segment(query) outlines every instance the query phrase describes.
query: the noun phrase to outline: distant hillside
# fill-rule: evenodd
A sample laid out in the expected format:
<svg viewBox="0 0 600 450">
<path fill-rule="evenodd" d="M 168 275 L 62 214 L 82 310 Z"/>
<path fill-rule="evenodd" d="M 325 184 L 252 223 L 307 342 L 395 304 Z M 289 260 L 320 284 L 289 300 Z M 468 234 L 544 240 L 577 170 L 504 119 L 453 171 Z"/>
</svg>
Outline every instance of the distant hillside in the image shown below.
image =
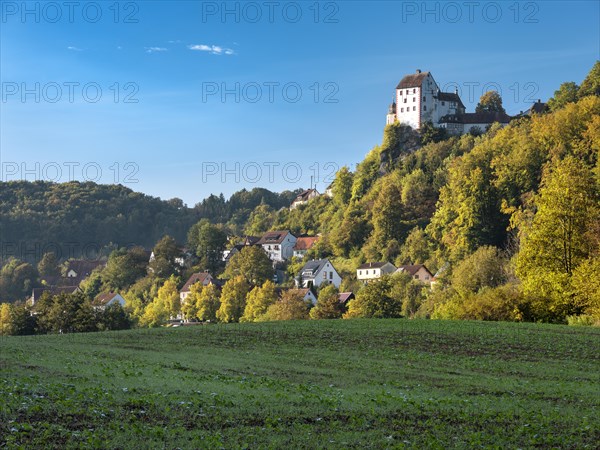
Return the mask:
<svg viewBox="0 0 600 450">
<path fill-rule="evenodd" d="M 185 243 L 187 231 L 195 222 L 205 217 L 215 221 L 228 221 L 235 212 L 238 221 L 245 222 L 252 209 L 263 202 L 274 208 L 288 205 L 296 194 L 288 191 L 282 194 L 273 193 L 265 189 L 244 190 L 236 192 L 228 201 L 222 196 L 211 196 L 191 208 L 185 206 L 180 199 L 163 200 L 133 191 L 121 185 L 102 185 L 90 182 L 83 183 L 75 182 L 64 183 L 12 181 L 0 183 L 0 235 L 2 259 L 12 256 L 28 260 L 39 259 L 44 251 L 55 251 L 59 248 L 61 258 L 80 256 L 85 251 L 94 251 L 112 243 L 120 246 L 139 245 L 150 248 L 164 235 L 171 235 L 180 243 Z"/>
</svg>

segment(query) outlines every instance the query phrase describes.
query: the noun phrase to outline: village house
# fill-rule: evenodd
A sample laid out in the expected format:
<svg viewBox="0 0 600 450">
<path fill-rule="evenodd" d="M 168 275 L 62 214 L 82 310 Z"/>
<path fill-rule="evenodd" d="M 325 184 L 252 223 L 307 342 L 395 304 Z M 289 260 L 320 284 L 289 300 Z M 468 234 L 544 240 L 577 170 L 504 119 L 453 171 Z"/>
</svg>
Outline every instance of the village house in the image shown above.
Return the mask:
<svg viewBox="0 0 600 450">
<path fill-rule="evenodd" d="M 230 250 L 224 250 L 222 255 L 222 259 L 227 265 L 233 256 L 241 251 L 244 247 L 249 246 L 257 245 L 258 241 L 260 241 L 261 237 L 253 236 L 247 236 L 244 237 L 243 243 L 234 245 Z"/>
<path fill-rule="evenodd" d="M 406 273 L 410 275 L 414 279 L 423 283 L 431 284 L 434 279 L 433 275 L 427 268 L 424 264 L 419 264 L 415 265 L 403 265 L 399 267 L 396 271 L 396 273 Z"/>
<path fill-rule="evenodd" d="M 506 113 L 496 112 L 481 112 L 477 113 L 468 113 L 457 115 L 448 115 L 439 119 L 439 128 L 445 128 L 448 132 L 450 134 L 458 135 L 476 131 L 476 130 L 480 133 L 485 132 L 490 125 L 497 122 L 504 126 L 510 122 L 511 118 Z"/>
<path fill-rule="evenodd" d="M 356 298 L 353 292 L 340 292 L 338 296 L 338 301 L 345 306 L 347 305 L 349 301 L 350 301 Z"/>
<path fill-rule="evenodd" d="M 307 251 L 311 249 L 315 244 L 319 238 L 318 236 L 314 236 L 310 237 L 298 237 L 295 245 L 293 248 L 293 257 L 302 258 L 306 255 Z"/>
<path fill-rule="evenodd" d="M 66 280 L 60 281 L 60 284 L 66 284 L 64 285 L 74 286 L 78 285 L 91 274 L 94 270 L 105 266 L 106 262 L 98 260 L 74 259 L 72 260 L 68 260 L 65 264 L 66 267 L 64 272 Z"/>
<path fill-rule="evenodd" d="M 273 231 L 265 233 L 257 243 L 257 245 L 261 245 L 264 250 L 272 261 L 276 262 L 280 262 L 291 259 L 293 255 L 293 249 L 296 243 L 297 239 L 290 231 L 286 230 L 282 231 Z"/>
<path fill-rule="evenodd" d="M 295 198 L 290 207 L 290 211 L 294 209 L 301 205 L 306 204 L 312 199 L 317 197 L 320 195 L 315 188 L 302 191 L 296 198 Z"/>
<path fill-rule="evenodd" d="M 322 259 L 320 260 L 314 260 L 307 262 L 300 272 L 296 279 L 296 286 L 305 288 L 316 287 L 323 285 L 332 284 L 337 288 L 340 286 L 342 279 L 337 271 L 328 259 Z"/>
<path fill-rule="evenodd" d="M 233 256 L 241 251 L 244 247 L 244 245 L 239 244 L 232 247 L 232 248 L 228 250 L 224 250 L 222 254 L 222 259 L 226 264 L 227 265 Z"/>
<path fill-rule="evenodd" d="M 214 284 L 214 280 L 210 273 L 206 272 L 199 272 L 191 275 L 179 292 L 180 296 L 180 300 L 181 304 L 185 303 L 186 298 L 188 297 L 191 291 L 191 286 L 197 283 L 201 283 L 203 287 L 210 284 Z"/>
<path fill-rule="evenodd" d="M 308 288 L 299 288 L 298 291 L 303 295 L 303 299 L 306 301 L 310 301 L 314 306 L 317 302 L 317 298 L 312 289 Z"/>
<path fill-rule="evenodd" d="M 97 310 L 104 310 L 108 307 L 118 304 L 122 307 L 126 306 L 125 305 L 125 300 L 119 293 L 112 292 L 108 293 L 100 294 L 92 303 L 93 308 Z"/>
<path fill-rule="evenodd" d="M 418 130 L 426 123 L 430 122 L 434 127 L 445 128 L 449 134 L 458 135 L 467 133 L 476 128 L 484 132 L 492 124 L 497 122 L 504 126 L 510 121 L 511 117 L 503 113 L 466 113 L 466 109 L 458 93 L 458 89 L 453 92 L 442 92 L 430 72 L 423 72 L 418 69 L 415 73 L 404 76 L 397 86 L 394 101 L 390 106 L 386 118 L 386 124 L 392 124 L 398 121 L 409 125 L 413 128 Z"/>
<path fill-rule="evenodd" d="M 377 280 L 381 278 L 384 274 L 390 274 L 396 271 L 396 267 L 392 264 L 388 262 L 371 262 L 369 263 L 365 263 L 358 267 L 357 272 L 357 279 L 365 284 L 371 281 Z"/>
<path fill-rule="evenodd" d="M 530 117 L 535 114 L 543 114 L 549 112 L 549 108 L 547 103 L 541 101 L 539 98 L 528 110 L 522 111 L 514 117 L 517 118 Z"/>
<path fill-rule="evenodd" d="M 36 302 L 40 299 L 45 292 L 48 292 L 50 296 L 56 296 L 62 294 L 73 294 L 81 290 L 78 286 L 53 286 L 49 287 L 32 288 L 32 294 L 30 298 L 30 302 L 31 306 L 34 306 Z"/>
<path fill-rule="evenodd" d="M 333 198 L 334 195 L 333 190 L 334 182 L 331 182 L 327 187 L 325 191 L 325 195 L 330 198 Z"/>
</svg>

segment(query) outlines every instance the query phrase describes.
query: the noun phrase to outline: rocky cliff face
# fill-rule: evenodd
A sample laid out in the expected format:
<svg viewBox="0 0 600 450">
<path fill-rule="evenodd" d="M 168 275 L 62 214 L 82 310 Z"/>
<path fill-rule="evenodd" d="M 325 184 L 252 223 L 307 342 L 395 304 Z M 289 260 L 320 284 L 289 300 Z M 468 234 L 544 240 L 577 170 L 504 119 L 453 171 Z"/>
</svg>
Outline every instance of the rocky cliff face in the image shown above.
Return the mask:
<svg viewBox="0 0 600 450">
<path fill-rule="evenodd" d="M 384 137 L 380 155 L 380 173 L 383 174 L 387 173 L 403 155 L 407 155 L 414 152 L 422 146 L 419 133 L 410 126 L 396 122 L 396 123 L 386 126 L 384 133 Z"/>
</svg>

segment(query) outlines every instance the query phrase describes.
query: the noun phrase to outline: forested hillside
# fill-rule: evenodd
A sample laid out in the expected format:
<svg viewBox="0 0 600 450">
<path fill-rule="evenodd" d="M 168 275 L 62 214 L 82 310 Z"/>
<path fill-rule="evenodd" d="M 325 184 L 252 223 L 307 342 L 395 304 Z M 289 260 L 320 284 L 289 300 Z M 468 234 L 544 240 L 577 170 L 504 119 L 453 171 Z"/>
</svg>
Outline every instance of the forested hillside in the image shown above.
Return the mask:
<svg viewBox="0 0 600 450">
<path fill-rule="evenodd" d="M 261 251 L 243 253 L 225 269 L 221 251 L 243 241 L 244 235 L 257 235 L 270 230 L 289 230 L 296 235 L 321 235 L 319 240 L 303 259 L 285 263 L 288 287 L 307 259 L 328 257 L 343 277 L 340 290 L 357 293 L 345 312 L 336 308 L 326 317 L 424 317 L 458 319 L 600 323 L 600 61 L 596 63 L 581 86 L 569 81 L 560 86 L 548 103 L 551 111 L 518 117 L 503 128 L 497 124 L 484 132 L 451 137 L 429 127 L 416 131 L 399 122 L 385 127 L 382 144 L 372 149 L 354 170 L 344 166 L 335 176 L 332 196 L 321 195 L 294 209 L 285 208 L 296 195 L 288 191 L 278 195 L 262 189 L 237 192 L 228 201 L 221 196 L 211 196 L 191 209 L 174 199 L 166 202 L 133 192 L 121 186 L 100 186 L 92 184 L 2 183 L 0 197 L 2 241 L 90 241 L 151 246 L 163 237 L 154 248 L 157 258 L 147 270 L 136 254 L 122 250 L 112 252 L 106 268 L 81 286 L 88 297 L 118 289 L 128 302 L 128 311 L 137 322 L 152 326 L 179 312 L 178 290 L 192 272 L 208 270 L 215 276 L 228 280 L 221 293 L 209 288 L 191 293 L 198 300 L 187 304 L 187 315 L 206 320 L 237 321 L 244 318 L 247 305 L 261 304 L 263 314 L 276 299 L 269 260 Z M 408 279 L 395 276 L 364 286 L 356 280 L 356 269 L 361 263 L 387 261 L 397 265 L 424 264 L 437 276 L 434 289 L 425 288 Z M 10 284 L 17 272 L 27 274 L 29 284 L 19 280 L 21 294 L 35 281 L 35 274 L 12 260 L 0 273 L 0 286 Z M 186 244 L 195 255 L 184 268 L 173 264 L 180 252 L 176 244 Z M 324 289 L 318 299 L 330 302 L 338 294 Z M 322 318 L 323 305 L 317 305 L 315 316 Z"/>
<path fill-rule="evenodd" d="M 0 240 L 3 244 L 3 256 L 41 257 L 36 248 L 55 251 L 58 247 L 62 256 L 78 257 L 86 246 L 96 249 L 112 244 L 119 246 L 139 245 L 151 249 L 163 235 L 170 235 L 183 244 L 189 229 L 194 223 L 203 218 L 220 221 L 244 222 L 254 208 L 262 202 L 276 209 L 289 205 L 295 194 L 289 191 L 279 194 L 263 189 L 244 190 L 236 193 L 227 201 L 223 196 L 212 195 L 192 208 L 186 207 L 180 199 L 163 200 L 133 191 L 121 185 L 101 185 L 90 182 L 84 183 L 76 182 L 64 183 L 14 181 L 0 183 Z"/>
</svg>

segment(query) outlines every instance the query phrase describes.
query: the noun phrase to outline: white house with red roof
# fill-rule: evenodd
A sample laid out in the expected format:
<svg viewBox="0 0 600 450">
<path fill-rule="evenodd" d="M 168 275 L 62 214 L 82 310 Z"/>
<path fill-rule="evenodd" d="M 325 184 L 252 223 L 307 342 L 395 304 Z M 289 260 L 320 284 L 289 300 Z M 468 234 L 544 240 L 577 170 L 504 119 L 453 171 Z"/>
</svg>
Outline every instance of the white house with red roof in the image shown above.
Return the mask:
<svg viewBox="0 0 600 450">
<path fill-rule="evenodd" d="M 308 237 L 298 237 L 295 245 L 293 248 L 293 257 L 303 258 L 306 255 L 307 251 L 311 249 L 316 243 L 319 239 L 319 236 L 312 236 Z"/>
<path fill-rule="evenodd" d="M 191 290 L 191 286 L 197 283 L 201 283 L 204 287 L 214 282 L 213 277 L 207 272 L 199 272 L 191 275 L 184 285 L 180 291 L 180 300 L 182 304 L 185 302 L 186 297 L 190 294 Z"/>
<path fill-rule="evenodd" d="M 272 261 L 279 262 L 291 259 L 293 255 L 293 249 L 296 244 L 297 238 L 288 230 L 284 230 L 280 231 L 272 231 L 265 233 L 257 243 L 256 245 L 260 245 Z"/>
<path fill-rule="evenodd" d="M 114 292 L 104 293 L 99 295 L 92 303 L 93 308 L 99 310 L 103 310 L 110 306 L 118 304 L 122 307 L 126 306 L 125 305 L 125 300 L 119 293 Z"/>
</svg>

